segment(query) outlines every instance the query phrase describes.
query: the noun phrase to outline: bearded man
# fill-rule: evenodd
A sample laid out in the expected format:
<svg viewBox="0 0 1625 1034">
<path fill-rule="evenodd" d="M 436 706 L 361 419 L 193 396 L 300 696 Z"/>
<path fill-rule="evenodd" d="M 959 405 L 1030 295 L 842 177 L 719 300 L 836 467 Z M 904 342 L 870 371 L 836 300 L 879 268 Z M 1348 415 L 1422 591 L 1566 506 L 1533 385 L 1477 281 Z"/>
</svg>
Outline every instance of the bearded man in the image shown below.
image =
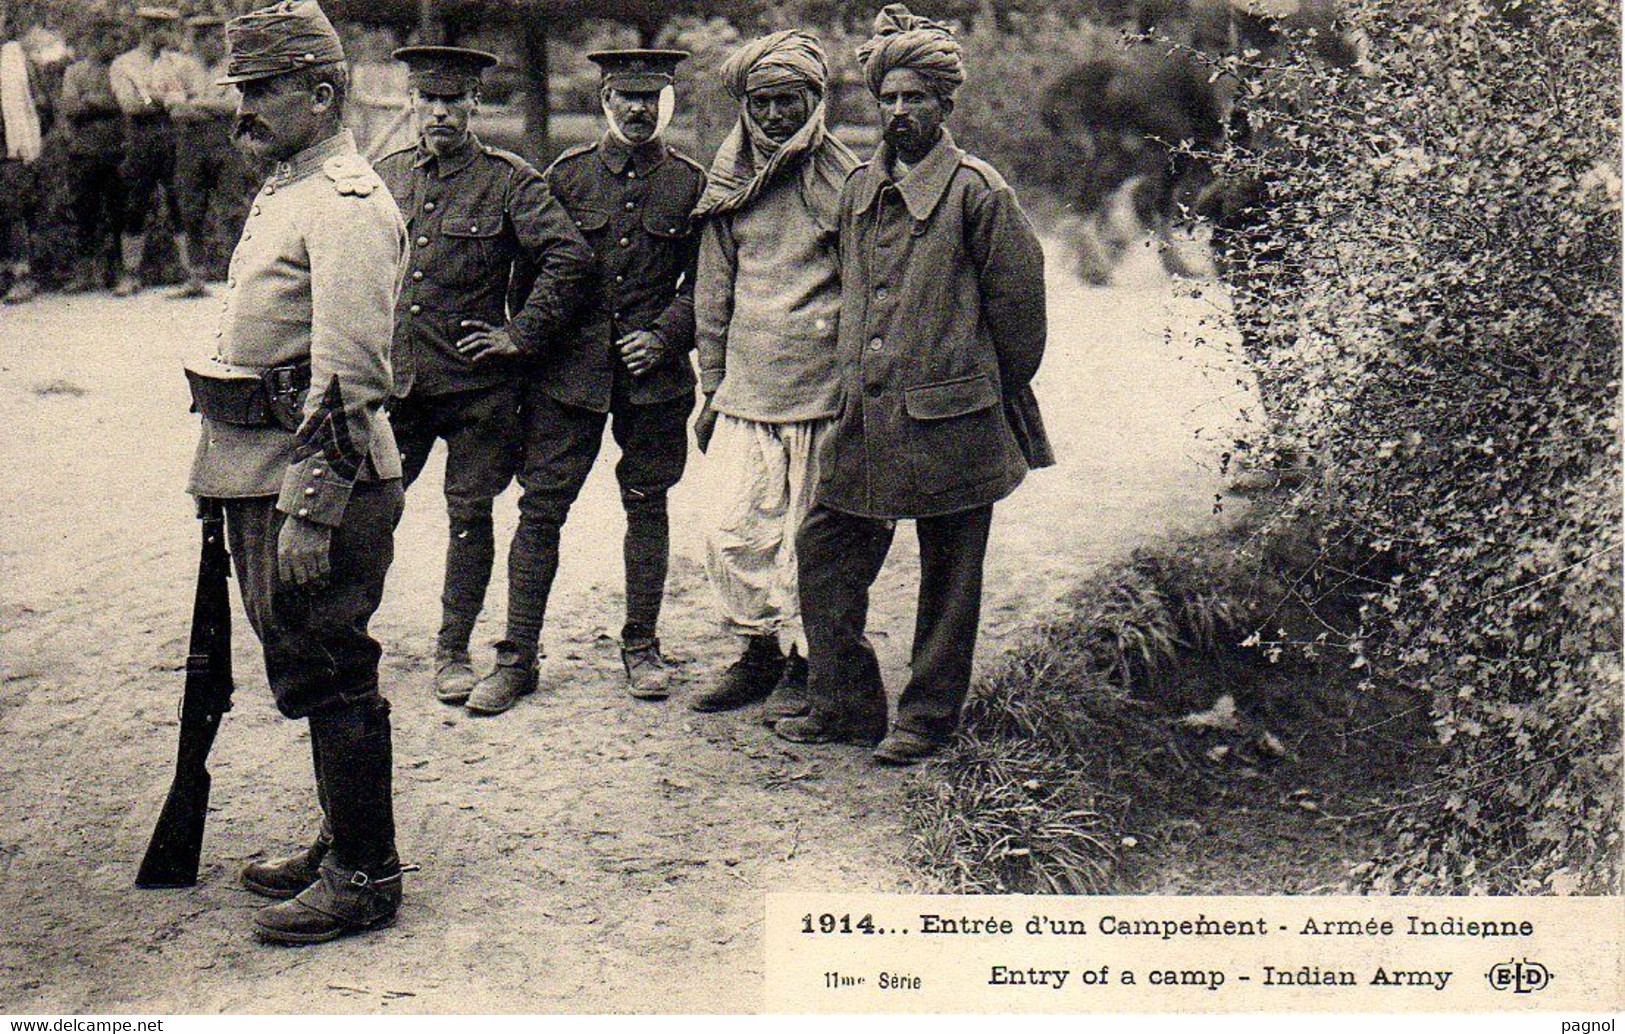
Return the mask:
<svg viewBox="0 0 1625 1034">
<path fill-rule="evenodd" d="M 874 761 L 906 766 L 934 754 L 953 732 L 969 686 L 993 504 L 1013 491 L 1030 468 L 1052 462 L 1029 386 L 1044 353 L 1046 325 L 1042 250 L 1010 187 L 993 167 L 958 148 L 944 125 L 965 72 L 952 31 L 892 3 L 877 16 L 874 37 L 857 52 L 867 85 L 877 101 L 885 139 L 878 153 L 846 182 L 840 196 L 839 247 L 842 294 L 838 354 L 842 409 L 820 450 L 816 500 L 798 536 L 800 593 L 809 647 L 809 714 L 777 722 L 777 735 L 795 742 L 879 742 Z M 888 553 L 898 519 L 913 519 L 920 544 L 921 579 L 910 678 L 899 699 L 895 725 L 887 732 L 887 702 L 874 652 L 865 636 L 868 594 Z"/>
<path fill-rule="evenodd" d="M 707 189 L 694 214 L 703 221 L 696 295 L 696 337 L 705 406 L 695 428 L 706 460 L 707 497 L 714 505 L 707 545 L 707 569 L 728 629 L 743 638 L 744 650 L 713 688 L 690 701 L 695 711 L 726 711 L 769 697 L 766 721 L 806 712 L 806 646 L 800 627 L 794 541 L 817 481 L 817 449 L 839 409 L 835 351 L 840 301 L 839 269 L 835 247 L 839 189 L 859 161 L 825 126 L 826 59 L 815 36 L 789 29 L 743 45 L 721 68 L 722 84 L 740 105 L 739 119 L 713 161 Z M 789 660 L 781 654 L 779 636 L 789 639 Z"/>
</svg>

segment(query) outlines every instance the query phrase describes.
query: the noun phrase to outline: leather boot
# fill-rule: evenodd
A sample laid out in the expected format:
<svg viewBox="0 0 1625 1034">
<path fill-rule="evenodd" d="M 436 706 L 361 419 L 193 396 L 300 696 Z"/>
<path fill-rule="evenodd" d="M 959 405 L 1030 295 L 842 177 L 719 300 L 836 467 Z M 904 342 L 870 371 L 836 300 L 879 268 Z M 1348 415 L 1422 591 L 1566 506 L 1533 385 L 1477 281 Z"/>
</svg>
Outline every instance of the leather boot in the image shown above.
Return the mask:
<svg viewBox="0 0 1625 1034">
<path fill-rule="evenodd" d="M 328 853 L 332 843 L 332 834 L 325 821 L 315 840 L 306 850 L 293 855 L 248 863 L 241 872 L 241 881 L 246 889 L 266 897 L 282 900 L 293 898 L 314 883 L 317 879 L 319 866 Z"/>
<path fill-rule="evenodd" d="M 177 263 L 180 267 L 185 278 L 183 286 L 168 296 L 175 300 L 205 298 L 209 296 L 207 287 L 195 267 L 192 256 L 190 238 L 185 234 L 176 234 L 173 238 Z"/>
<path fill-rule="evenodd" d="M 461 704 L 468 700 L 477 681 L 467 649 L 457 650 L 437 647 L 435 655 L 435 696 L 440 702 L 450 704 Z"/>
<path fill-rule="evenodd" d="M 666 700 L 670 692 L 670 673 L 661 654 L 658 638 L 634 641 L 624 641 L 621 652 L 626 678 L 627 692 L 635 699 L 654 701 Z"/>
<path fill-rule="evenodd" d="M 776 635 L 754 635 L 746 637 L 744 650 L 740 658 L 725 670 L 714 687 L 692 699 L 689 706 L 697 712 L 714 712 L 736 709 L 767 697 L 783 674 L 785 661 L 779 650 Z"/>
<path fill-rule="evenodd" d="M 859 685 L 840 687 L 832 700 L 809 700 L 809 712 L 803 716 L 783 718 L 772 727 L 774 732 L 780 739 L 801 743 L 851 743 L 875 747 L 885 738 L 888 730 L 888 705 L 878 661 L 872 650 L 865 646 L 861 667 Z"/>
<path fill-rule="evenodd" d="M 794 645 L 784 665 L 783 673 L 765 702 L 762 714 L 762 722 L 769 727 L 786 718 L 801 717 L 809 713 L 811 704 L 808 694 L 808 675 L 807 662 L 799 653 Z"/>
<path fill-rule="evenodd" d="M 145 248 L 145 236 L 141 234 L 125 234 L 120 237 L 121 272 L 113 289 L 113 294 L 117 297 L 129 297 L 139 293 L 142 287 L 139 273 L 144 260 Z"/>
<path fill-rule="evenodd" d="M 252 892 L 280 900 L 291 899 L 316 881 L 320 864 L 330 850 L 333 838 L 332 830 L 328 820 L 328 795 L 323 773 L 322 755 L 313 734 L 311 738 L 313 771 L 322 818 L 318 835 L 311 846 L 298 854 L 249 863 L 240 874 L 241 883 Z"/>
<path fill-rule="evenodd" d="M 314 714 L 309 719 L 333 842 L 318 868 L 318 879 L 290 901 L 263 909 L 255 918 L 256 931 L 262 939 L 283 944 L 314 944 L 391 923 L 401 900 L 401 868 L 396 850 L 392 798 L 392 744 L 388 704 L 379 698 Z"/>
<path fill-rule="evenodd" d="M 519 697 L 535 692 L 538 684 L 538 658 L 536 654 L 528 654 L 505 640 L 497 644 L 496 667 L 474 686 L 465 703 L 466 709 L 472 714 L 489 716 L 503 713 L 512 707 Z"/>
<path fill-rule="evenodd" d="M 369 872 L 340 865 L 330 853 L 321 863 L 317 880 L 292 899 L 260 910 L 254 918 L 256 933 L 263 941 L 287 945 L 302 945 L 326 942 L 348 935 L 389 926 L 394 922 L 402 899 L 402 873 L 398 860 L 390 860 Z"/>
</svg>

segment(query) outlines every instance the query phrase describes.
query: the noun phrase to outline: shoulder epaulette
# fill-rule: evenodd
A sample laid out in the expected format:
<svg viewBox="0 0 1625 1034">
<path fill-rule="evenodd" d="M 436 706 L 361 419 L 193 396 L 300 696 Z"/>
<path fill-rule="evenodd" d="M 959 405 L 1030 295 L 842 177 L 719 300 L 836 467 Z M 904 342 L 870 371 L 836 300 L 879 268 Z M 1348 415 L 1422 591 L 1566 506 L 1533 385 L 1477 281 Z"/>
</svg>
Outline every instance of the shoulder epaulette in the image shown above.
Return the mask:
<svg viewBox="0 0 1625 1034">
<path fill-rule="evenodd" d="M 594 140 L 589 143 L 578 143 L 572 148 L 567 148 L 547 165 L 549 173 L 566 162 L 579 157 L 583 154 L 590 154 L 598 149 L 598 141 Z"/>
<path fill-rule="evenodd" d="M 521 170 L 533 167 L 531 163 L 522 156 L 513 152 L 497 147 L 482 143 L 482 150 L 484 154 L 502 161 L 517 170 Z"/>
<path fill-rule="evenodd" d="M 414 153 L 417 149 L 417 144 L 413 143 L 399 148 L 384 155 L 378 159 L 378 163 L 389 160 L 408 153 Z"/>
<path fill-rule="evenodd" d="M 328 159 L 322 164 L 323 172 L 333 183 L 339 194 L 365 198 L 371 195 L 381 183 L 373 169 L 358 154 L 340 154 Z"/>
<path fill-rule="evenodd" d="M 1007 189 L 1008 183 L 995 167 L 987 162 L 970 154 L 961 154 L 960 165 L 978 175 L 985 183 L 989 189 L 996 191 Z"/>
<path fill-rule="evenodd" d="M 673 147 L 668 146 L 667 151 L 670 156 L 689 166 L 703 176 L 707 175 L 707 170 L 699 162 Z"/>
</svg>

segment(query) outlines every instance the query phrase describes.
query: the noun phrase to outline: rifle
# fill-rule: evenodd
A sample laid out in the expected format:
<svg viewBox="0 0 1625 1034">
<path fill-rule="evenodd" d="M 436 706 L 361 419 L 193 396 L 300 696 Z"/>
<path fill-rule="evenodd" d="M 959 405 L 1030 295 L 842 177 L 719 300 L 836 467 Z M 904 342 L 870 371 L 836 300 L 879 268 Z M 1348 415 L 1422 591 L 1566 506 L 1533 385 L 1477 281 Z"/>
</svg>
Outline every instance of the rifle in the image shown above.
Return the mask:
<svg viewBox="0 0 1625 1034">
<path fill-rule="evenodd" d="M 206 765 L 223 714 L 230 709 L 234 686 L 231 669 L 231 619 L 228 587 L 229 557 L 225 543 L 224 510 L 220 500 L 199 498 L 198 508 L 203 529 L 180 719 L 179 743 L 175 775 L 135 881 L 139 888 L 186 887 L 196 885 L 211 781 Z"/>
</svg>

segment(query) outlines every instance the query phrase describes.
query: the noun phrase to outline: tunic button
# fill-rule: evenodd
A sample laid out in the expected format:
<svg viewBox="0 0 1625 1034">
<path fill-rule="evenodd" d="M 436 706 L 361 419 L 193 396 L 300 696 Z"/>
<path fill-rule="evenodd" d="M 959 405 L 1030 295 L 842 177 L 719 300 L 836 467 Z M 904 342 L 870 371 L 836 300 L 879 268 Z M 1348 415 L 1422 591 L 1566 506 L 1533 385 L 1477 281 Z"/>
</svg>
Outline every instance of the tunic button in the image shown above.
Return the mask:
<svg viewBox="0 0 1625 1034">
<path fill-rule="evenodd" d="M 433 201 L 426 201 L 424 204 L 424 210 L 430 212 L 434 211 L 436 208 L 436 203 Z"/>
<path fill-rule="evenodd" d="M 626 237 L 621 237 L 618 243 L 620 247 L 625 248 L 630 246 L 630 239 Z"/>
<path fill-rule="evenodd" d="M 309 513 L 308 508 L 300 508 L 297 512 L 296 516 L 303 517 L 307 517 Z"/>
<path fill-rule="evenodd" d="M 414 270 L 411 275 L 414 281 L 421 281 L 424 277 L 424 272 L 421 270 Z"/>
<path fill-rule="evenodd" d="M 883 339 L 880 337 L 876 337 L 870 340 L 869 347 L 871 351 L 880 351 L 883 347 Z"/>
<path fill-rule="evenodd" d="M 409 313 L 412 315 L 420 315 L 422 311 L 421 305 L 417 304 L 412 304 L 409 309 Z"/>
<path fill-rule="evenodd" d="M 627 174 L 629 178 L 636 179 L 636 174 L 635 169 L 629 169 Z"/>
<path fill-rule="evenodd" d="M 479 229 L 478 224 L 471 224 L 469 232 L 473 233 L 477 233 Z"/>
<path fill-rule="evenodd" d="M 420 247 L 427 246 L 430 242 L 428 236 L 419 236 L 416 240 L 416 245 Z"/>
<path fill-rule="evenodd" d="M 612 313 L 612 319 L 618 321 L 622 319 L 622 313 L 617 311 L 617 312 Z"/>
<path fill-rule="evenodd" d="M 636 209 L 636 203 L 632 201 L 627 201 L 624 206 L 626 210 L 631 211 Z"/>
<path fill-rule="evenodd" d="M 881 300 L 887 299 L 889 295 L 889 291 L 885 286 L 877 287 L 876 293 L 876 297 Z"/>
<path fill-rule="evenodd" d="M 253 206 L 252 213 L 254 215 L 259 215 L 261 212 L 261 207 L 257 204 Z"/>
<path fill-rule="evenodd" d="M 322 468 L 318 467 L 312 469 L 312 477 L 319 477 L 323 476 L 324 472 Z"/>
<path fill-rule="evenodd" d="M 624 282 L 624 276 L 620 275 L 616 275 L 614 279 L 615 283 L 619 284 Z"/>
<path fill-rule="evenodd" d="M 307 487 L 305 490 L 305 495 L 308 497 L 316 495 L 316 489 L 313 487 Z"/>
</svg>

